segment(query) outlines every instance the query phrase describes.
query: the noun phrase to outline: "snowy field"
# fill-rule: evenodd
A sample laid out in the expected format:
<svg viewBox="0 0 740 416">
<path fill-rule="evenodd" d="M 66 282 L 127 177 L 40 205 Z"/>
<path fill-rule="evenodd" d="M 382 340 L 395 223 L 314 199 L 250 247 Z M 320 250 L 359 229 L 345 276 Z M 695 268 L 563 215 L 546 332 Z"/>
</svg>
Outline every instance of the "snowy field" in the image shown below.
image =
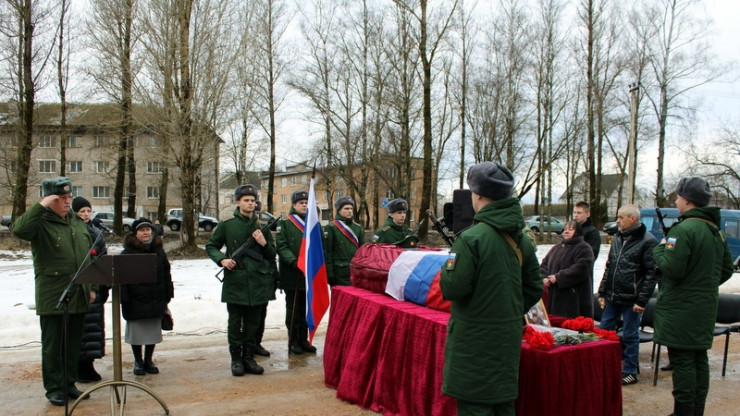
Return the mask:
<svg viewBox="0 0 740 416">
<path fill-rule="evenodd" d="M 170 304 L 175 323 L 175 331 L 165 332 L 165 336 L 201 335 L 220 332 L 225 334 L 227 314 L 225 304 L 220 302 L 221 283 L 214 277 L 219 268 L 209 259 L 172 261 L 172 274 L 175 287 L 175 297 Z M 0 293 L 0 349 L 36 347 L 40 346 L 40 331 L 37 317 L 34 310 L 34 285 L 32 261 L 29 252 L 16 252 L 0 251 L 0 279 L 3 289 Z M 278 290 L 277 300 L 269 303 L 265 339 L 280 339 L 287 337 L 287 332 L 284 328 L 284 295 Z M 610 246 L 603 244 L 594 268 L 594 273 L 597 287 L 603 273 L 605 262 Z M 740 293 L 740 274 L 736 273 L 731 280 L 725 283 L 719 290 L 724 293 Z M 111 305 L 110 298 L 106 306 L 106 333 L 109 339 L 112 333 L 111 322 Z M 553 245 L 540 245 L 538 249 L 538 258 L 542 259 Z M 120 252 L 121 247 L 112 246 L 109 250 L 114 254 Z M 328 312 L 319 329 L 324 331 L 328 318 Z"/>
</svg>

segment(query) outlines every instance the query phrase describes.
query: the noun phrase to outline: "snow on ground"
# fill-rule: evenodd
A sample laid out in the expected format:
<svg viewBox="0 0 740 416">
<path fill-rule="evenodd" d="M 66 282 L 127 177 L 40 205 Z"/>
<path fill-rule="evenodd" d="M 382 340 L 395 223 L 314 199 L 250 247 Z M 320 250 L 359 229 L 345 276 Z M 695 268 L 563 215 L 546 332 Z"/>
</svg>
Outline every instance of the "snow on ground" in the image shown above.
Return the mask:
<svg viewBox="0 0 740 416">
<path fill-rule="evenodd" d="M 200 335 L 221 331 L 225 336 L 227 314 L 225 304 L 220 302 L 221 284 L 214 276 L 219 269 L 211 260 L 206 258 L 197 260 L 171 260 L 173 281 L 175 285 L 175 297 L 169 305 L 174 318 L 175 330 L 171 332 L 165 332 L 166 336 L 191 335 Z M 29 252 L 16 252 L 0 251 L 0 283 L 3 289 L 0 293 L 0 349 L 30 347 L 40 346 L 40 331 L 37 317 L 34 310 L 34 285 L 32 261 Z M 284 328 L 284 295 L 278 290 L 276 300 L 269 303 L 265 339 L 279 339 L 287 336 L 287 332 Z M 605 244 L 601 248 L 600 254 L 594 267 L 595 284 L 598 288 L 604 270 L 604 266 L 610 246 Z M 719 289 L 724 293 L 740 293 L 740 274 L 736 274 Z M 111 320 L 111 304 L 110 299 L 106 305 L 106 333 L 109 339 L 112 333 Z M 542 259 L 553 245 L 539 245 L 537 253 L 538 258 Z M 120 247 L 113 246 L 109 249 L 112 254 L 120 251 Z M 321 325 L 325 327 L 328 317 L 328 312 Z"/>
</svg>

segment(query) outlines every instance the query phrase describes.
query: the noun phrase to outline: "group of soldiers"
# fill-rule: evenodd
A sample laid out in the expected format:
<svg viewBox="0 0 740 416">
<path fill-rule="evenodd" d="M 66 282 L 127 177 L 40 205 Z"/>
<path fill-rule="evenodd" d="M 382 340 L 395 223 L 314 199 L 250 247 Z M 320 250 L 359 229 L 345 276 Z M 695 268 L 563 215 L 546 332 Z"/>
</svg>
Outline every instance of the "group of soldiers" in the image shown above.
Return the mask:
<svg viewBox="0 0 740 416">
<path fill-rule="evenodd" d="M 294 192 L 291 197 L 292 206 L 288 214 L 277 221 L 274 242 L 272 234 L 263 228 L 259 220 L 259 192 L 253 184 L 239 185 L 234 191 L 235 210 L 233 218 L 220 223 L 205 246 L 209 257 L 225 270 L 221 301 L 227 304 L 228 318 L 227 329 L 232 375 L 262 374 L 265 370 L 254 361 L 254 355 L 269 356 L 270 352 L 261 345 L 268 302 L 275 299 L 275 289 L 279 287 L 285 294 L 285 322 L 289 338 L 289 352 L 293 354 L 316 353 L 316 348 L 309 342 L 306 318 L 306 297 L 305 276 L 298 263 L 308 209 L 308 192 L 301 190 Z M 323 244 L 327 276 L 330 285 L 350 285 L 350 262 L 358 248 L 364 243 L 363 228 L 353 221 L 356 205 L 352 198 L 344 196 L 335 200 L 336 217 L 323 228 Z M 395 199 L 388 203 L 389 218 L 373 237 L 372 243 L 399 243 L 412 234 L 405 222 L 409 204 L 404 199 Z M 235 256 L 245 244 L 249 248 L 243 256 Z"/>
</svg>

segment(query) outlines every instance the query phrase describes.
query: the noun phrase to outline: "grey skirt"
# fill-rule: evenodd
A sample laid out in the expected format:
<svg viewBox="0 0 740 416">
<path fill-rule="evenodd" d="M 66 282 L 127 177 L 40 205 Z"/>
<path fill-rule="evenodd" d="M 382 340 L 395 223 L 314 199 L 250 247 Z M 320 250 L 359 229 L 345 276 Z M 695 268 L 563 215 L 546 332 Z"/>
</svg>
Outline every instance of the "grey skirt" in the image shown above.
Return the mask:
<svg viewBox="0 0 740 416">
<path fill-rule="evenodd" d="M 157 344 L 162 342 L 161 318 L 152 318 L 150 319 L 142 319 L 127 321 L 125 331 L 124 339 L 126 343 L 133 345 L 144 345 Z"/>
</svg>

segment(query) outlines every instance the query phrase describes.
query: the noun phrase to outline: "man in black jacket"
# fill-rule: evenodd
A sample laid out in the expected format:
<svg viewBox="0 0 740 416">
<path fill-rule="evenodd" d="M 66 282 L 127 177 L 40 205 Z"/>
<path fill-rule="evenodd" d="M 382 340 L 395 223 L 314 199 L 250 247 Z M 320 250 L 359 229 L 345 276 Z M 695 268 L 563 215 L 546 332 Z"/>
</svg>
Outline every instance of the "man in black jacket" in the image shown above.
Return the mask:
<svg viewBox="0 0 740 416">
<path fill-rule="evenodd" d="M 641 315 L 654 290 L 657 281 L 652 253 L 657 241 L 641 222 L 639 208 L 634 205 L 625 205 L 619 209 L 617 220 L 618 231 L 613 240 L 599 290 L 599 304 L 603 310 L 600 325 L 602 329 L 615 330 L 617 322 L 621 315 L 623 322 L 623 332 L 622 339 L 624 364 L 621 384 L 626 385 L 637 383 L 639 344 L 639 330 Z"/>
</svg>

